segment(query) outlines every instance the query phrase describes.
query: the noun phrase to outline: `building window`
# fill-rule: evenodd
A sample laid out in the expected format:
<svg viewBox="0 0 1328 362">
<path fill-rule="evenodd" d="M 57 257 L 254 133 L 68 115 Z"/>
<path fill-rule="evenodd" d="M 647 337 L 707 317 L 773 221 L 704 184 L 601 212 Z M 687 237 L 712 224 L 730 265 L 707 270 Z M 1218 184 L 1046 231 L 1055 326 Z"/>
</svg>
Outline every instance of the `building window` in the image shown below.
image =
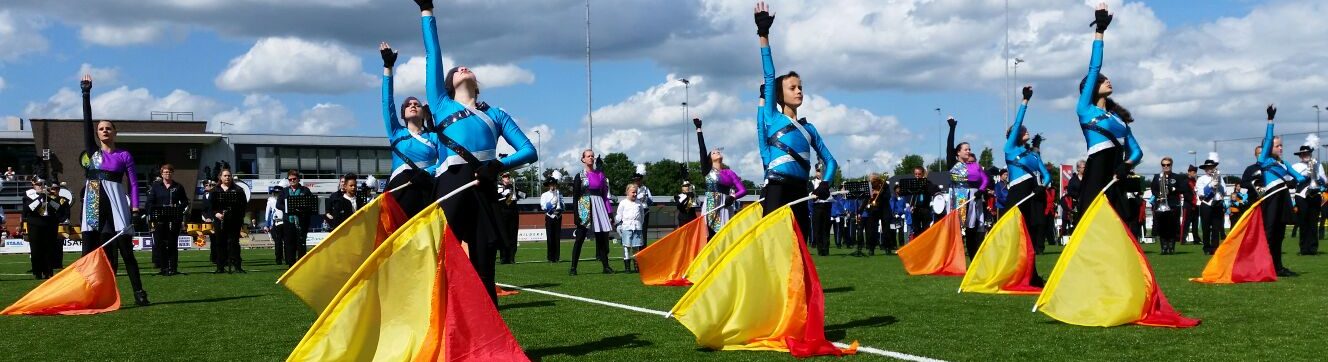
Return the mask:
<svg viewBox="0 0 1328 362">
<path fill-rule="evenodd" d="M 256 153 L 257 157 L 256 164 L 257 164 L 255 172 L 257 178 L 266 178 L 270 177 L 278 179 L 281 172 L 277 167 L 277 160 L 274 147 L 263 147 L 256 147 Z"/>
</svg>

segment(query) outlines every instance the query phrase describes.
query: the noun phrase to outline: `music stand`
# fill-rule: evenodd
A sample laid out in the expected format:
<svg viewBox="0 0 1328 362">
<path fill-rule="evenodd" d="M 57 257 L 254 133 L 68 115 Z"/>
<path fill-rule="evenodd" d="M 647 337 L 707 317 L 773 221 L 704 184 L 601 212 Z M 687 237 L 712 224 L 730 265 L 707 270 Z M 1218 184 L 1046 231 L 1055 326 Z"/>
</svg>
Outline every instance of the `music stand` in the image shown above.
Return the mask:
<svg viewBox="0 0 1328 362">
<path fill-rule="evenodd" d="M 318 198 L 314 195 L 299 195 L 295 196 L 288 196 L 286 200 L 286 214 L 303 215 L 309 215 L 315 213 L 317 209 L 317 204 Z"/>
<path fill-rule="evenodd" d="M 901 178 L 896 185 L 898 185 L 899 189 L 898 195 L 903 196 L 923 195 L 930 194 L 927 192 L 928 180 L 924 178 Z"/>
<path fill-rule="evenodd" d="M 169 205 L 167 206 L 157 206 L 152 209 L 149 216 L 150 220 L 155 223 L 178 223 L 183 221 L 183 205 Z"/>
<path fill-rule="evenodd" d="M 870 197 L 871 189 L 868 181 L 849 181 L 843 183 L 843 188 L 848 193 L 846 197 L 854 199 L 866 199 Z"/>
<path fill-rule="evenodd" d="M 247 199 L 243 192 L 217 192 L 213 195 L 217 198 L 216 204 L 221 206 L 221 211 L 225 212 L 232 208 L 242 208 L 245 203 L 247 203 Z"/>
</svg>

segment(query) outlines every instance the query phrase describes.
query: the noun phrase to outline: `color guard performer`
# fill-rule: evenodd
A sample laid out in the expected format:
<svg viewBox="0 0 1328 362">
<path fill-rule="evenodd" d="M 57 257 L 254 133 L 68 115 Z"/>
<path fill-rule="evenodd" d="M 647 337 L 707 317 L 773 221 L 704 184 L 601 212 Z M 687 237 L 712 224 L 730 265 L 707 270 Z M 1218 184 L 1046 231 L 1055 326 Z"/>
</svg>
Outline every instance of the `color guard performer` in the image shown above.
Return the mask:
<svg viewBox="0 0 1328 362">
<path fill-rule="evenodd" d="M 699 163 L 706 182 L 706 192 L 704 200 L 703 213 L 712 236 L 721 229 L 738 210 L 737 200 L 745 196 L 747 191 L 737 174 L 728 167 L 723 161 L 723 154 L 718 150 L 707 150 L 705 144 L 702 128 L 702 121 L 698 118 L 694 118 L 693 123 L 696 129 L 699 150 L 701 157 Z"/>
<path fill-rule="evenodd" d="M 1286 230 L 1286 225 L 1290 224 L 1292 213 L 1289 195 L 1294 184 L 1309 182 L 1302 174 L 1294 172 L 1290 164 L 1281 159 L 1283 146 L 1281 138 L 1274 136 L 1274 120 L 1276 112 L 1276 107 L 1270 104 L 1266 110 L 1268 121 L 1259 162 L 1263 176 L 1264 194 L 1266 198 L 1263 205 L 1268 205 L 1263 210 L 1264 226 L 1270 252 L 1277 275 L 1281 277 L 1297 276 L 1298 274 L 1285 267 L 1282 261 L 1282 245 Z"/>
<path fill-rule="evenodd" d="M 416 97 L 407 97 L 400 107 L 400 119 L 394 107 L 393 70 L 398 54 L 385 42 L 379 45 L 384 68 L 382 82 L 382 110 L 392 155 L 392 170 L 385 190 L 399 190 L 394 193 L 395 198 L 407 217 L 413 216 L 428 205 L 432 199 L 433 189 L 432 175 L 435 171 L 438 163 L 440 142 L 436 133 L 425 131 L 425 107 Z"/>
<path fill-rule="evenodd" d="M 1109 79 L 1100 74 L 1103 61 L 1104 33 L 1114 16 L 1109 14 L 1105 3 L 1100 3 L 1095 11 L 1095 20 L 1092 24 L 1096 26 L 1089 69 L 1079 86 L 1080 94 L 1076 108 L 1079 124 L 1087 144 L 1089 156 L 1083 174 L 1076 220 L 1080 218 L 1094 199 L 1113 179 L 1124 180 L 1143 157 L 1140 145 L 1133 135 L 1130 126 L 1134 120 L 1130 112 L 1112 99 L 1114 89 Z M 1105 190 L 1106 198 L 1118 212 L 1125 209 L 1125 190 L 1119 187 Z"/>
<path fill-rule="evenodd" d="M 577 267 L 580 260 L 580 255 L 585 239 L 593 236 L 595 244 L 595 255 L 602 265 L 604 274 L 610 274 L 615 273 L 608 263 L 609 233 L 613 230 L 612 221 L 609 215 L 613 212 L 613 207 L 609 202 L 612 198 L 609 188 L 609 182 L 602 170 L 602 162 L 597 162 L 594 151 L 589 148 L 581 152 L 581 161 L 585 168 L 585 179 L 579 173 L 574 181 L 574 201 L 577 206 L 577 228 L 574 232 L 575 239 L 572 254 L 572 263 L 568 274 L 574 276 L 578 274 Z"/>
</svg>

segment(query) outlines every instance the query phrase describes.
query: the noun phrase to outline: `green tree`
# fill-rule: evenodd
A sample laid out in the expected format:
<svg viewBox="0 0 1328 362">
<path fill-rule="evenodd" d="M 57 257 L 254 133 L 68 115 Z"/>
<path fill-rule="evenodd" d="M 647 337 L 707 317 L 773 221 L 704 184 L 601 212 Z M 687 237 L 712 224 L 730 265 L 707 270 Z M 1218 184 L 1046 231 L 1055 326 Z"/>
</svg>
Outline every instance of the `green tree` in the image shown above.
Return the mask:
<svg viewBox="0 0 1328 362">
<path fill-rule="evenodd" d="M 1051 184 L 1047 187 L 1056 187 L 1059 191 L 1060 179 L 1060 175 L 1059 166 L 1049 162 L 1046 162 L 1044 166 L 1045 166 L 1049 176 L 1050 176 Z"/>
<path fill-rule="evenodd" d="M 949 163 L 945 162 L 941 159 L 937 159 L 929 163 L 926 168 L 930 172 L 947 172 L 949 167 Z"/>
<path fill-rule="evenodd" d="M 615 152 L 603 156 L 603 171 L 609 180 L 611 194 L 616 195 L 622 195 L 627 184 L 631 182 L 631 177 L 635 172 L 635 164 L 623 153 Z"/>
<path fill-rule="evenodd" d="M 921 155 L 911 154 L 905 156 L 901 161 L 901 163 L 894 168 L 893 175 L 911 175 L 914 168 L 919 167 L 923 167 L 925 162 Z"/>
<path fill-rule="evenodd" d="M 980 154 L 978 162 L 980 166 L 981 166 L 985 169 L 993 166 L 993 153 L 991 147 L 984 147 Z"/>
<path fill-rule="evenodd" d="M 682 163 L 669 159 L 663 159 L 657 162 L 647 164 L 646 167 L 647 172 L 644 179 L 646 185 L 652 192 L 656 196 L 662 196 L 675 195 L 680 192 L 680 186 L 683 179 L 682 170 Z"/>
</svg>

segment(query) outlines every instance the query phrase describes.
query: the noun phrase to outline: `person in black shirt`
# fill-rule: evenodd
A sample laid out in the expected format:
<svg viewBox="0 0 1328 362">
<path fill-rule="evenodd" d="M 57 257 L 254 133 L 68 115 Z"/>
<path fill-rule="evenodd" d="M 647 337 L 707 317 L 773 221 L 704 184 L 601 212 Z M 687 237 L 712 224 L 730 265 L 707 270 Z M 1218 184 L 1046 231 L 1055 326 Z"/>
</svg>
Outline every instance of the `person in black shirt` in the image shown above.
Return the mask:
<svg viewBox="0 0 1328 362">
<path fill-rule="evenodd" d="M 182 185 L 173 180 L 174 166 L 168 163 L 160 166 L 161 180 L 153 183 L 149 188 L 145 205 L 146 210 L 151 222 L 154 245 L 152 252 L 153 260 L 159 270 L 158 275 L 167 276 L 181 274 L 178 270 L 178 238 L 180 234 L 182 220 L 180 217 L 189 201 Z"/>
<path fill-rule="evenodd" d="M 217 274 L 228 272 L 226 268 L 230 267 L 229 273 L 246 273 L 242 266 L 239 242 L 239 236 L 243 225 L 244 211 L 247 200 L 244 190 L 234 182 L 233 174 L 229 168 L 223 166 L 219 171 L 220 182 L 210 196 L 211 200 L 211 209 L 207 211 L 208 215 L 214 218 L 219 226 L 213 236 L 213 243 L 212 247 L 216 252 L 215 265 Z"/>
<path fill-rule="evenodd" d="M 278 195 L 277 205 L 282 211 L 285 220 L 283 241 L 285 249 L 283 253 L 286 265 L 293 265 L 307 253 L 306 240 L 315 211 L 299 209 L 290 204 L 289 199 L 296 196 L 305 197 L 313 195 L 308 188 L 300 184 L 300 173 L 292 168 L 287 173 L 287 179 L 289 186 L 284 188 Z"/>
<path fill-rule="evenodd" d="M 49 187 L 45 186 L 45 181 L 39 179 L 33 182 L 33 189 L 26 193 L 23 198 L 23 215 L 28 228 L 27 240 L 31 250 L 31 261 L 32 273 L 36 279 L 48 279 L 53 276 L 55 267 L 59 264 L 57 260 L 62 252 L 60 243 L 58 239 L 58 227 L 60 223 L 68 218 L 70 201 L 58 194 L 58 183 L 54 183 Z"/>
<path fill-rule="evenodd" d="M 1180 215 L 1183 206 L 1182 201 L 1183 195 L 1192 195 L 1188 183 L 1182 176 L 1172 172 L 1174 165 L 1172 157 L 1164 157 L 1160 163 L 1162 171 L 1153 177 L 1150 186 L 1156 200 L 1153 205 L 1153 234 L 1159 241 L 1162 255 L 1175 254 L 1175 246 L 1181 237 L 1180 226 Z"/>
<path fill-rule="evenodd" d="M 359 194 L 357 188 L 357 175 L 352 172 L 343 176 L 340 181 L 340 190 L 330 195 L 326 202 L 327 213 L 324 215 L 328 222 L 329 230 L 334 230 L 345 221 L 360 208 L 364 206 L 368 201 L 365 196 Z"/>
</svg>

